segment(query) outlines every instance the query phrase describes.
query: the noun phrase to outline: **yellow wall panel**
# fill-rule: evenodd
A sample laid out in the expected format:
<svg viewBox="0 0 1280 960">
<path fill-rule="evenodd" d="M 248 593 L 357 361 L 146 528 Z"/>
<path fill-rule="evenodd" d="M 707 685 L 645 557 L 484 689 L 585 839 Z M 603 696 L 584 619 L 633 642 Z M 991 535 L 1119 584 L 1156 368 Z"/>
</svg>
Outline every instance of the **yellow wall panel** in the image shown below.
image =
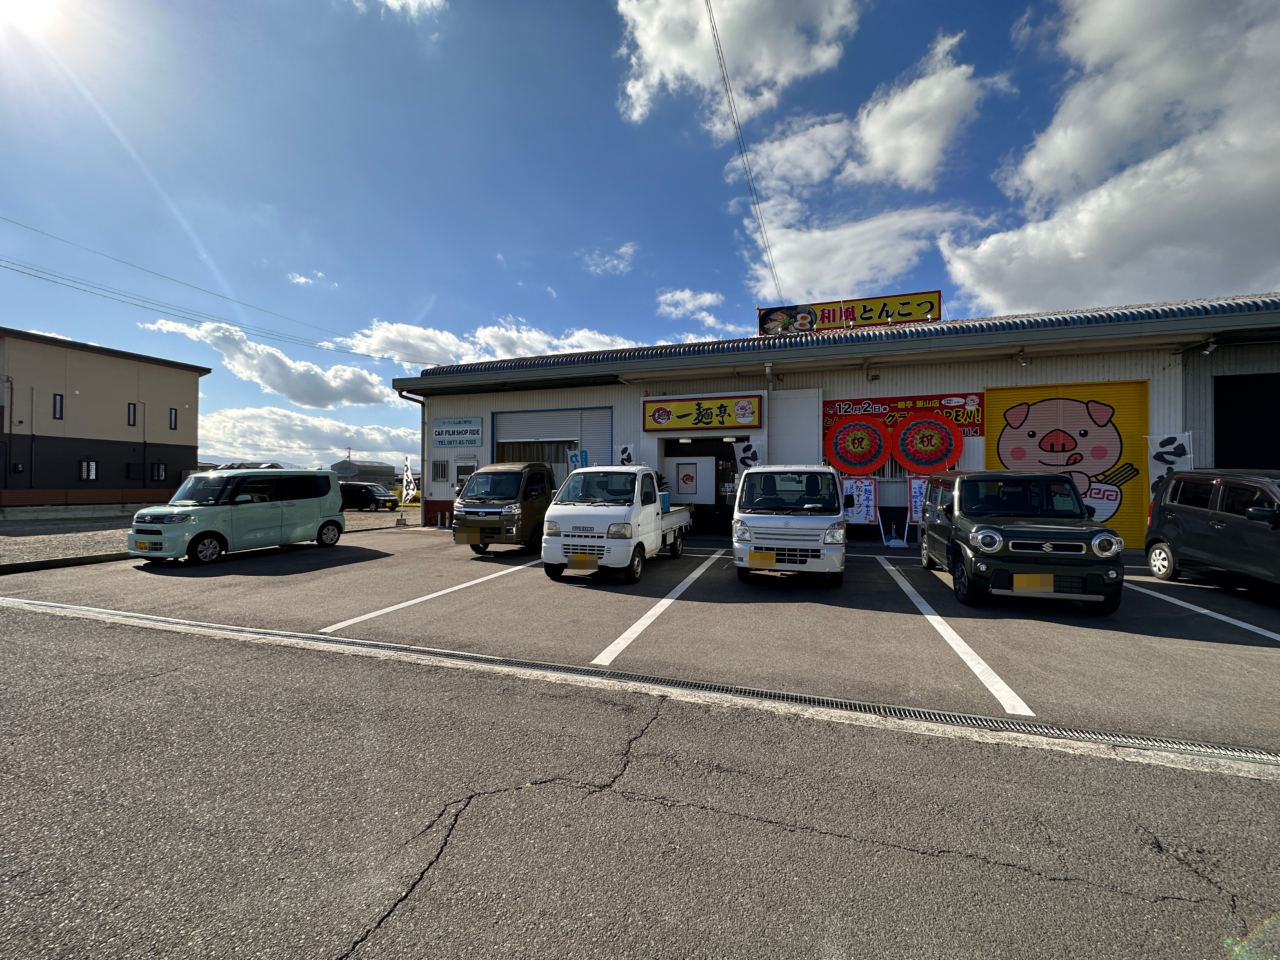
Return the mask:
<svg viewBox="0 0 1280 960">
<path fill-rule="evenodd" d="M 1059 384 L 1030 387 L 988 387 L 985 395 L 988 425 L 985 459 L 987 468 L 1068 473 L 1087 503 L 1096 509 L 1096 519 L 1109 525 L 1131 546 L 1141 547 L 1145 532 L 1148 504 L 1146 435 L 1150 433 L 1147 380 L 1114 382 Z"/>
</svg>

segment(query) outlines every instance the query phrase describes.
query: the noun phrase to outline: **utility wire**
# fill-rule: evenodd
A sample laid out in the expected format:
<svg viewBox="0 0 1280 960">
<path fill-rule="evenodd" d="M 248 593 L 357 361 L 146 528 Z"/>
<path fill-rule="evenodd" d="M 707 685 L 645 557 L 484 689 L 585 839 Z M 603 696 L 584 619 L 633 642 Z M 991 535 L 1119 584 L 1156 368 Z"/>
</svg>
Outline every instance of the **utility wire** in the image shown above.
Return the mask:
<svg viewBox="0 0 1280 960">
<path fill-rule="evenodd" d="M 239 323 L 230 319 L 120 290 L 18 261 L 0 258 L 0 268 L 16 273 L 149 311 L 165 313 L 194 322 L 214 322 L 234 327 L 261 338 L 338 353 L 375 359 L 418 364 L 431 364 L 435 362 L 419 358 L 372 354 L 336 347 L 322 346 L 317 342 L 286 333 Z"/>
<path fill-rule="evenodd" d="M 338 332 L 312 324 L 242 301 L 212 291 L 82 245 L 4 216 L 0 215 L 0 220 L 35 233 L 115 262 L 206 294 L 264 313 L 324 332 L 340 336 Z"/>
<path fill-rule="evenodd" d="M 749 161 L 748 153 L 736 109 L 730 81 L 712 8 L 711 0 L 705 0 L 710 27 L 725 90 L 729 113 L 736 135 L 741 160 L 760 233 L 762 246 L 780 304 L 787 302 L 783 294 L 767 234 L 760 201 Z"/>
</svg>

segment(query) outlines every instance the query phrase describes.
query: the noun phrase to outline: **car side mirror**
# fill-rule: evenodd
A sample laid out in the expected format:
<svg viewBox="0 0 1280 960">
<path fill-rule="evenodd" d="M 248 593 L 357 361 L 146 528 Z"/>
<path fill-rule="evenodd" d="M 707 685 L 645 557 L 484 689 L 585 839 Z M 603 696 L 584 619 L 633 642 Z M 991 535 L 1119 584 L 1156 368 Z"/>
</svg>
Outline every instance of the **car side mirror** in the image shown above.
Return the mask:
<svg viewBox="0 0 1280 960">
<path fill-rule="evenodd" d="M 1086 512 L 1089 519 L 1093 519 L 1096 514 L 1096 508 L 1091 505 L 1085 505 Z"/>
<path fill-rule="evenodd" d="M 1246 517 L 1250 520 L 1267 523 L 1276 523 L 1280 518 L 1280 510 L 1269 507 L 1249 507 L 1246 511 Z"/>
<path fill-rule="evenodd" d="M 235 497 L 234 503 L 247 503 L 252 502 L 252 497 L 247 494 L 242 494 Z"/>
<path fill-rule="evenodd" d="M 946 503 L 942 508 L 942 512 L 949 518 L 954 516 L 954 507 L 953 503 Z"/>
<path fill-rule="evenodd" d="M 855 499 L 853 494 L 845 493 L 843 499 L 843 506 L 846 510 L 855 508 Z"/>
</svg>

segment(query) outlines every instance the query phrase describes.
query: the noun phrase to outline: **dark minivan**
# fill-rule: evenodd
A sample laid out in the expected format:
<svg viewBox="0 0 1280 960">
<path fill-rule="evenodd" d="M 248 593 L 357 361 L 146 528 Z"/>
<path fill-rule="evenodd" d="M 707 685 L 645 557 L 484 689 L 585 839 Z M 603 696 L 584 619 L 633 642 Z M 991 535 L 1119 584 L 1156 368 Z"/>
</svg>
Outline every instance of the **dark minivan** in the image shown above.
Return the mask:
<svg viewBox="0 0 1280 960">
<path fill-rule="evenodd" d="M 395 510 L 399 505 L 397 497 L 380 484 L 356 482 L 341 482 L 340 487 L 345 508 L 360 510 L 371 509 L 375 511 L 384 507 L 388 510 Z"/>
<path fill-rule="evenodd" d="M 1203 470 L 1170 473 L 1163 481 L 1153 497 L 1146 536 L 1147 561 L 1152 574 L 1161 580 L 1176 580 L 1181 574 L 1197 572 L 1248 584 L 1280 585 L 1280 470 Z"/>
</svg>

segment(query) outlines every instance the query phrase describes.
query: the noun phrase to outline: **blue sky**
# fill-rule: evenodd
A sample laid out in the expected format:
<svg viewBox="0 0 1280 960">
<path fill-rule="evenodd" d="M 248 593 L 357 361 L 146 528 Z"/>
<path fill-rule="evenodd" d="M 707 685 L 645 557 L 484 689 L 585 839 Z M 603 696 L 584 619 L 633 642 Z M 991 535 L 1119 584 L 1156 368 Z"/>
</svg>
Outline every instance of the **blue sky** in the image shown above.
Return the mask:
<svg viewBox="0 0 1280 960">
<path fill-rule="evenodd" d="M 133 0 L 0 0 L 0 216 L 271 312 L 252 310 L 0 221 L 0 257 L 175 305 L 145 310 L 0 270 L 5 324 L 214 367 L 203 383 L 202 448 L 207 454 L 328 463 L 347 450 L 388 459 L 416 450 L 415 409 L 396 404 L 389 381 L 422 364 L 747 334 L 757 305 L 778 302 L 749 210 L 702 1 L 228 0 L 207 4 Z M 716 15 L 786 302 L 942 288 L 949 318 L 1276 290 L 1279 286 L 1280 120 L 1280 13 L 1271 1 L 1083 0 L 1031 4 L 823 0 L 714 0 Z"/>
</svg>

